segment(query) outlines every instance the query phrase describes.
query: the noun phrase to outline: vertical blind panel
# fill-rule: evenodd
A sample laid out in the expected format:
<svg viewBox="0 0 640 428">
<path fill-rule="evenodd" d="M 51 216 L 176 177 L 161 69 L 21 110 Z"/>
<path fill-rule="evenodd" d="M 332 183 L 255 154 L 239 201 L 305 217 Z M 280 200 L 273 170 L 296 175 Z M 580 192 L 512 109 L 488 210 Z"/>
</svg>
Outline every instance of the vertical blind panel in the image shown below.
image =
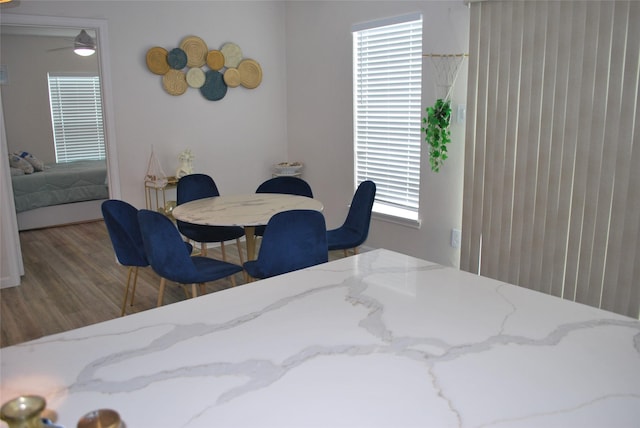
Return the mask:
<svg viewBox="0 0 640 428">
<path fill-rule="evenodd" d="M 487 174 L 493 174 L 493 178 L 488 179 L 498 184 L 491 190 L 491 213 L 490 228 L 492 237 L 488 245 L 497 247 L 496 254 L 487 260 L 487 275 L 495 276 L 499 275 L 500 269 L 507 269 L 509 261 L 509 253 L 501 250 L 505 248 L 501 243 L 503 239 L 508 239 L 510 235 L 511 224 L 510 205 L 504 208 L 503 204 L 509 200 L 504 197 L 504 191 L 509 192 L 512 187 L 512 182 L 506 174 L 510 171 L 506 166 L 512 158 L 508 151 L 507 139 L 509 120 L 502 126 L 487 130 L 492 133 L 488 138 L 496 143 L 487 150 L 493 154 L 488 159 L 495 167 L 487 170 Z M 496 89 L 490 89 L 489 93 L 494 93 L 491 102 L 494 106 L 488 114 L 492 117 L 496 115 L 509 118 L 513 116 L 517 116 L 517 112 L 509 111 L 508 104 L 502 101 L 509 98 L 510 86 L 502 83 L 508 82 L 512 44 L 512 38 L 499 39 L 497 32 L 502 30 L 498 25 L 491 36 L 492 40 L 498 39 L 499 43 L 491 44 L 495 47 L 492 51 L 492 61 L 496 66 L 496 72 L 492 85 Z M 495 17 L 499 21 L 506 19 L 504 31 L 511 34 L 514 13 L 522 14 L 509 4 Z"/>
<path fill-rule="evenodd" d="M 585 2 L 582 8 L 580 16 L 583 27 L 588 29 L 582 36 L 580 45 L 582 56 L 579 66 L 582 72 L 577 93 L 580 94 L 576 108 L 578 115 L 577 136 L 573 178 L 572 183 L 571 211 L 569 221 L 569 229 L 565 281 L 565 292 L 571 299 L 578 300 L 578 276 L 581 248 L 582 243 L 587 244 L 583 235 L 585 216 L 585 207 L 588 158 L 591 142 L 589 122 L 594 113 L 594 102 L 593 95 L 595 80 L 595 63 L 597 55 L 597 41 L 598 33 L 597 28 L 598 16 L 597 11 L 598 3 Z"/>
<path fill-rule="evenodd" d="M 486 127 L 486 111 L 484 104 L 487 98 L 486 71 L 488 61 L 479 59 L 486 58 L 489 38 L 487 34 L 491 27 L 491 20 L 488 15 L 490 10 L 477 7 L 470 17 L 470 34 L 478 37 L 470 36 L 470 46 L 467 99 L 468 107 L 467 123 L 465 135 L 465 141 L 474 141 L 475 144 L 465 144 L 465 173 L 463 199 L 463 221 L 461 251 L 461 268 L 472 272 L 480 273 L 481 241 L 482 202 L 484 189 L 481 178 L 484 172 L 484 138 Z"/>
<path fill-rule="evenodd" d="M 553 166 L 554 152 L 552 130 L 555 126 L 554 117 L 556 107 L 554 103 L 557 85 L 557 78 L 553 71 L 558 65 L 558 34 L 560 25 L 560 2 L 544 3 L 544 4 L 546 10 L 542 9 L 547 16 L 544 38 L 544 43 L 547 47 L 542 54 L 544 58 L 541 83 L 542 89 L 540 103 L 540 117 L 539 124 L 543 124 L 539 130 L 538 175 L 539 179 L 535 196 L 535 210 L 533 214 L 532 243 L 532 254 L 530 258 L 529 287 L 539 291 L 543 291 L 548 288 L 543 279 L 547 270 L 543 268 L 543 262 L 545 242 L 549 235 L 545 235 L 548 229 L 556 229 L 548 222 L 547 207 L 553 204 L 553 193 L 550 183 L 557 183 L 557 174 L 554 174 L 555 178 L 551 179 Z M 550 283 L 547 276 L 546 284 Z"/>
<path fill-rule="evenodd" d="M 76 160 L 89 159 L 103 160 L 106 156 L 104 140 L 104 130 L 99 76 L 79 76 L 57 75 L 49 73 L 49 91 L 56 157 L 56 162 L 68 162 Z"/>
<path fill-rule="evenodd" d="M 589 300 L 593 306 L 603 306 L 604 288 L 599 286 L 599 282 L 606 284 L 611 284 L 611 290 L 615 293 L 617 278 L 613 281 L 608 281 L 604 279 L 606 267 L 611 257 L 619 260 L 619 242 L 609 241 L 610 234 L 614 232 L 616 222 L 612 208 L 614 204 L 614 194 L 617 152 L 607 150 L 609 140 L 619 141 L 619 152 L 627 152 L 626 143 L 620 140 L 620 134 L 623 79 L 624 75 L 625 40 L 628 29 L 628 15 L 629 11 L 627 7 L 609 8 L 607 13 L 611 15 L 612 23 L 612 29 L 608 46 L 610 50 L 605 62 L 600 64 L 601 68 L 609 68 L 609 73 L 607 97 L 602 104 L 605 110 L 602 140 L 603 154 L 600 183 L 595 183 L 598 187 L 598 197 L 601 202 L 596 207 L 596 223 L 594 229 L 592 260 L 605 260 L 604 264 L 592 263 L 589 275 Z M 611 224 L 613 228 L 607 226 L 611 217 Z M 608 251 L 608 242 L 612 243 Z"/>
<path fill-rule="evenodd" d="M 421 134 L 422 27 L 422 19 L 417 15 L 418 20 L 354 31 L 354 52 L 355 142 L 356 179 L 358 183 L 367 180 L 373 180 L 377 186 L 376 198 L 377 202 L 418 212 L 419 192 Z"/>
<path fill-rule="evenodd" d="M 562 296 L 562 281 L 557 281 L 558 286 L 554 287 L 554 267 L 564 248 L 558 249 L 556 237 L 564 231 L 564 222 L 560 222 L 558 215 L 560 203 L 560 183 L 563 169 L 562 160 L 563 144 L 568 108 L 567 95 L 570 76 L 569 71 L 571 48 L 570 44 L 560 42 L 569 39 L 572 29 L 569 2 L 554 3 L 549 12 L 551 20 L 555 21 L 549 28 L 549 37 L 550 45 L 554 47 L 548 51 L 545 63 L 548 67 L 545 72 L 545 81 L 554 80 L 554 84 L 549 91 L 545 90 L 549 98 L 547 105 L 551 104 L 552 118 L 548 125 L 550 136 L 549 161 L 549 176 L 547 184 L 547 206 L 540 206 L 545 212 L 542 249 L 542 260 L 537 269 L 540 276 L 540 283 L 537 288 L 541 291 L 558 296 Z"/>
<path fill-rule="evenodd" d="M 547 188 L 544 187 L 546 170 L 544 166 L 548 152 L 542 148 L 549 142 L 547 138 L 543 144 L 541 139 L 542 129 L 548 127 L 548 122 L 542 122 L 542 113 L 550 108 L 543 105 L 545 76 L 544 72 L 545 62 L 533 60 L 529 65 L 523 65 L 523 67 L 531 68 L 529 105 L 530 105 L 529 124 L 522 150 L 527 152 L 527 161 L 524 187 L 524 215 L 522 221 L 527 226 L 522 228 L 523 233 L 522 252 L 518 281 L 523 283 L 525 287 L 538 289 L 539 279 L 532 270 L 532 263 L 535 257 L 536 248 L 533 244 L 540 244 L 536 239 L 536 214 L 537 206 L 543 206 Z M 546 50 L 548 26 L 548 2 L 537 2 L 526 4 L 533 6 L 531 12 L 534 17 L 534 23 L 539 23 L 530 29 L 532 36 L 531 48 L 533 53 L 530 57 L 535 58 L 544 58 Z M 538 181 L 527 179 L 531 174 L 543 179 Z M 525 17 L 527 12 L 525 7 Z M 541 221 L 543 217 L 537 220 Z"/>
<path fill-rule="evenodd" d="M 624 289 L 624 284 L 638 279 L 640 275 L 637 261 L 639 250 L 637 246 L 640 240 L 627 238 L 639 236 L 637 223 L 633 231 L 633 221 L 638 219 L 638 188 L 640 188 L 640 178 L 638 172 L 640 161 L 638 135 L 639 113 L 637 109 L 635 116 L 624 113 L 636 107 L 639 89 L 637 76 L 633 72 L 634 64 L 640 63 L 640 28 L 637 24 L 640 20 L 640 3 L 632 2 L 626 10 L 617 6 L 615 11 L 616 19 L 615 28 L 622 27 L 626 34 L 626 44 L 622 43 L 623 35 L 616 37 L 614 44 L 621 43 L 626 61 L 622 66 L 622 75 L 612 75 L 612 80 L 619 79 L 622 85 L 620 89 L 621 94 L 619 123 L 611 123 L 612 127 L 617 126 L 619 130 L 617 137 L 620 145 L 617 153 L 614 174 L 614 189 L 611 212 L 612 219 L 607 248 L 607 262 L 604 275 L 604 283 L 618 287 L 615 293 L 604 293 L 602 306 L 606 309 L 625 314 L 639 298 L 637 287 Z"/>
<path fill-rule="evenodd" d="M 579 260 L 577 300 L 581 301 L 593 306 L 600 306 L 602 287 L 602 275 L 606 255 L 602 253 L 598 258 L 599 251 L 596 247 L 597 236 L 607 233 L 611 202 L 609 191 L 612 185 L 610 174 L 613 170 L 612 159 L 615 151 L 606 150 L 605 139 L 605 129 L 607 114 L 607 106 L 609 98 L 615 99 L 619 95 L 611 85 L 610 76 L 615 67 L 612 63 L 621 59 L 612 57 L 613 16 L 614 2 L 598 4 L 599 24 L 594 72 L 595 77 L 593 93 L 594 105 L 591 124 L 587 128 L 591 142 L 591 146 L 588 154 L 587 167 L 584 225 L 582 235 L 581 251 Z M 606 222 L 602 223 L 602 216 L 606 217 Z M 600 249 L 606 248 L 606 242 Z M 600 231 L 596 228 L 600 225 Z"/>
<path fill-rule="evenodd" d="M 473 208 L 475 195 L 473 189 L 475 174 L 475 152 L 477 144 L 465 144 L 463 190 L 462 224 L 467 226 L 462 228 L 460 262 L 461 269 L 471 272 L 479 272 L 478 257 L 473 257 L 478 255 L 476 239 L 480 235 L 473 233 L 474 223 Z M 477 111 L 478 106 L 479 74 L 479 49 L 480 37 L 470 37 L 469 46 L 467 90 L 467 112 L 465 132 L 465 141 L 477 141 L 478 116 Z M 476 13 L 470 15 L 470 35 L 480 35 L 480 25 L 482 14 L 482 9 L 476 9 Z"/>
<path fill-rule="evenodd" d="M 498 67 L 500 63 L 500 56 L 499 58 L 501 43 L 490 43 L 488 53 L 490 57 L 487 76 L 488 76 L 487 84 L 489 96 L 486 105 L 487 116 L 495 116 L 499 103 L 498 98 L 494 95 L 498 93 L 499 80 Z M 492 226 L 492 219 L 496 219 L 497 212 L 493 204 L 487 204 L 483 218 L 482 228 L 485 229 Z M 495 268 L 498 262 L 497 257 L 488 257 L 483 260 L 482 271 L 490 275 L 495 275 Z M 487 234 L 486 239 L 482 245 L 491 248 L 497 249 L 496 241 L 499 242 L 499 235 Z M 487 159 L 494 159 L 499 151 L 499 147 L 497 143 L 496 145 L 486 146 L 486 150 L 485 155 Z M 487 130 L 487 138 L 498 142 L 497 133 L 500 129 L 492 128 Z M 497 171 L 493 169 L 489 169 L 484 172 L 488 180 L 492 180 L 492 178 Z M 486 196 L 488 200 L 495 200 L 493 191 L 498 192 L 500 189 L 487 189 L 488 194 Z M 496 27 L 491 29 L 492 32 L 490 36 L 491 40 L 498 40 L 497 33 L 500 29 Z M 492 11 L 493 15 L 492 20 L 500 20 L 501 10 Z"/>
<path fill-rule="evenodd" d="M 505 281 L 638 318 L 640 314 L 640 243 L 640 199 L 636 190 L 640 187 L 640 150 L 638 146 L 638 82 L 640 74 L 640 19 L 640 3 L 631 1 L 555 2 L 505 1 L 471 3 L 471 24 L 467 140 L 465 152 L 465 184 L 461 268 Z"/>
<path fill-rule="evenodd" d="M 631 1 L 629 8 L 629 14 L 625 68 L 622 91 L 623 95 L 622 110 L 620 132 L 620 141 L 628 139 L 633 141 L 628 151 L 626 145 L 622 155 L 631 158 L 629 176 L 629 183 L 625 193 L 621 210 L 624 214 L 622 235 L 623 239 L 620 260 L 619 277 L 617 283 L 620 291 L 614 296 L 602 296 L 608 301 L 606 307 L 617 312 L 632 311 L 640 298 L 637 282 L 640 277 L 640 248 L 638 248 L 640 232 L 640 199 L 637 192 L 640 187 L 640 142 L 639 133 L 640 116 L 637 109 L 639 86 L 637 65 L 640 61 L 639 55 L 640 49 L 639 43 L 640 35 L 638 23 L 640 19 L 640 3 Z M 616 183 L 625 179 L 616 168 Z M 636 287 L 629 288 L 624 285 L 635 282 Z M 634 111 L 635 107 L 635 115 L 631 116 L 626 112 Z"/>
</svg>

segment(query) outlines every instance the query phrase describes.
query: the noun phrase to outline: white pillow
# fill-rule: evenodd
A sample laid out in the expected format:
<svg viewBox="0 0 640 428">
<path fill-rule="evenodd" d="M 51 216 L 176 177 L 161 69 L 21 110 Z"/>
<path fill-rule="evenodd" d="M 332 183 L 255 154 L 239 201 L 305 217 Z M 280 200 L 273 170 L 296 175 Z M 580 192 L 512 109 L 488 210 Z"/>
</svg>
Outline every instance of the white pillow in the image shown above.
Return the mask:
<svg viewBox="0 0 640 428">
<path fill-rule="evenodd" d="M 9 157 L 10 167 L 14 168 L 18 168 L 22 170 L 26 174 L 30 174 L 34 172 L 34 167 L 27 161 L 18 155 L 16 154 L 10 154 Z"/>
<path fill-rule="evenodd" d="M 24 171 L 22 169 L 18 168 L 10 167 L 11 176 L 24 175 Z"/>
<path fill-rule="evenodd" d="M 32 165 L 34 169 L 34 171 L 43 171 L 44 169 L 44 162 L 38 159 L 30 153 L 25 151 L 18 153 L 14 153 L 24 159 Z"/>
</svg>

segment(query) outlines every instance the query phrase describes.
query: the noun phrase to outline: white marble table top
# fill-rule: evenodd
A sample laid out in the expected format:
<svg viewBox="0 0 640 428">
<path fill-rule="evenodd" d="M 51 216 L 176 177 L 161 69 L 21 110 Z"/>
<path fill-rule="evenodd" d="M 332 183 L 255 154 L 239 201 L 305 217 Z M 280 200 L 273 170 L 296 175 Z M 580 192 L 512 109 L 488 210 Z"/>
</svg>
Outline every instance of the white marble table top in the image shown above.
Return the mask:
<svg viewBox="0 0 640 428">
<path fill-rule="evenodd" d="M 97 408 L 117 409 L 128 427 L 636 427 L 640 425 L 640 325 L 639 321 L 385 250 L 377 250 L 314 267 L 7 348 L 0 350 L 2 402 L 21 394 L 42 394 L 62 425 L 73 428 L 84 413 Z"/>
<path fill-rule="evenodd" d="M 304 209 L 323 211 L 323 204 L 318 200 L 302 196 L 284 194 L 252 193 L 254 194 L 224 195 L 192 201 L 175 207 L 172 213 L 176 219 L 190 223 L 217 226 L 250 226 L 265 225 L 274 214 L 287 210 Z"/>
</svg>

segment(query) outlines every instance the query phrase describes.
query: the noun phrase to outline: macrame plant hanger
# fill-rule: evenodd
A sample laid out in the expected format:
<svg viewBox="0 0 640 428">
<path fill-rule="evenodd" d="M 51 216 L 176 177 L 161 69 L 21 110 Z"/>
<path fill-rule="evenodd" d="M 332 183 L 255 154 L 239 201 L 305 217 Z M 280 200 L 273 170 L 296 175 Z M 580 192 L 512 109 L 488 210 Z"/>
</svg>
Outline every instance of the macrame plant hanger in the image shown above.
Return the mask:
<svg viewBox="0 0 640 428">
<path fill-rule="evenodd" d="M 423 54 L 423 57 L 428 57 L 430 59 L 436 74 L 434 82 L 436 93 L 436 98 L 446 101 L 450 101 L 453 87 L 457 78 L 464 59 L 469 54 Z"/>
</svg>

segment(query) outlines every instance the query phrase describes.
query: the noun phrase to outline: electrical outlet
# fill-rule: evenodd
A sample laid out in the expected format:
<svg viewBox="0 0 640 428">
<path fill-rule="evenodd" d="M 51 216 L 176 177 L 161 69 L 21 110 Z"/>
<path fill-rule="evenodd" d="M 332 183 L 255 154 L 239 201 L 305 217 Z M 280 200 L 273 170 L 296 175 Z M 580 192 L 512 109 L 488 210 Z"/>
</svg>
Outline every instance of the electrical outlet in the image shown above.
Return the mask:
<svg viewBox="0 0 640 428">
<path fill-rule="evenodd" d="M 466 107 L 464 104 L 460 104 L 457 108 L 457 122 L 460 123 L 464 123 L 466 118 Z"/>
<path fill-rule="evenodd" d="M 451 247 L 456 248 L 460 248 L 461 244 L 461 230 L 455 228 L 451 230 Z"/>
</svg>

